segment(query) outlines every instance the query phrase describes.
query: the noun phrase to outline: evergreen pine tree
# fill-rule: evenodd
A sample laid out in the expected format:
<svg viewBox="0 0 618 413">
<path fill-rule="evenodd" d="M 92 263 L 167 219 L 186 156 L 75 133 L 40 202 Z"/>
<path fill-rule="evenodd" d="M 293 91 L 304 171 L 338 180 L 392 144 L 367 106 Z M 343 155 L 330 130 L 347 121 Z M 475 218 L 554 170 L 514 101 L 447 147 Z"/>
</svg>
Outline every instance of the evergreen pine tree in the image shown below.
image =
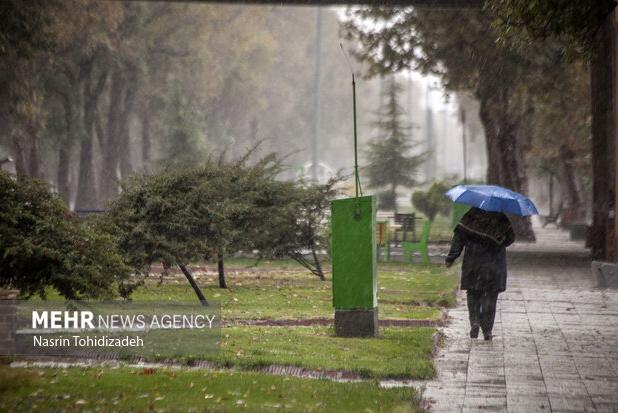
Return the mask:
<svg viewBox="0 0 618 413">
<path fill-rule="evenodd" d="M 365 172 L 369 179 L 368 187 L 383 190 L 378 196 L 378 208 L 397 210 L 396 197 L 398 186 L 411 187 L 417 183 L 416 178 L 418 170 L 427 157 L 427 153 L 411 154 L 415 143 L 412 139 L 412 126 L 403 120 L 404 111 L 399 104 L 399 96 L 402 89 L 395 79 L 391 76 L 385 89 L 383 101 L 377 115 L 377 119 L 374 123 L 378 130 L 378 136 L 372 139 L 366 152 L 366 158 L 368 162 Z"/>
</svg>

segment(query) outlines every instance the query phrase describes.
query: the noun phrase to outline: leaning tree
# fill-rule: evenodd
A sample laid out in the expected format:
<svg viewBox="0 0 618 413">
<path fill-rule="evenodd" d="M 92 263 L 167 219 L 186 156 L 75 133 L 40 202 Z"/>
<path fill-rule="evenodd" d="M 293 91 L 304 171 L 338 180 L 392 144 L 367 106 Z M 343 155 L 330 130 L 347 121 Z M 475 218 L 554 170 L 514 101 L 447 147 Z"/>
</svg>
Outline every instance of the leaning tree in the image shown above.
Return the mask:
<svg viewBox="0 0 618 413">
<path fill-rule="evenodd" d="M 189 282 L 202 303 L 207 304 L 206 298 L 197 284 L 190 269 L 190 262 L 217 257 L 222 263 L 222 254 L 234 245 L 242 245 L 238 242 L 252 212 L 250 203 L 241 201 L 238 181 L 246 178 L 244 174 L 248 172 L 239 164 L 232 165 L 210 160 L 199 167 L 189 169 L 171 170 L 150 176 L 137 176 L 125 183 L 122 194 L 109 206 L 108 218 L 121 232 L 121 249 L 127 254 L 129 263 L 136 271 L 147 274 L 152 263 L 161 262 L 165 267 L 178 266 Z M 226 287 L 225 278 L 220 273 L 220 287 Z"/>
</svg>

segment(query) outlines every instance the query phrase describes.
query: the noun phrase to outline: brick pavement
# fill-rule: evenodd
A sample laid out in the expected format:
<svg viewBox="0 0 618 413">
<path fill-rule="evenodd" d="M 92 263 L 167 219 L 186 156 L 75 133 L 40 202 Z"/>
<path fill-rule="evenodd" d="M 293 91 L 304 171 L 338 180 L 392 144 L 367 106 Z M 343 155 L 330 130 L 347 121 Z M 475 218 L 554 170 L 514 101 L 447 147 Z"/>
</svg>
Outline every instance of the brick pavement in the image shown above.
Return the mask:
<svg viewBox="0 0 618 413">
<path fill-rule="evenodd" d="M 460 295 L 460 304 L 449 312 L 452 322 L 442 330 L 445 337 L 444 346 L 436 357 L 438 376 L 436 380 L 424 383 L 423 396 L 431 412 L 505 411 L 512 412 L 556 412 L 579 411 L 618 412 L 618 291 L 597 289 L 590 273 L 590 263 L 582 244 L 570 241 L 565 233 L 553 228 L 542 229 L 536 228 L 538 242 L 534 244 L 517 244 L 509 249 L 509 278 L 507 291 L 499 296 L 493 342 L 468 338 L 469 326 L 464 293 Z"/>
</svg>

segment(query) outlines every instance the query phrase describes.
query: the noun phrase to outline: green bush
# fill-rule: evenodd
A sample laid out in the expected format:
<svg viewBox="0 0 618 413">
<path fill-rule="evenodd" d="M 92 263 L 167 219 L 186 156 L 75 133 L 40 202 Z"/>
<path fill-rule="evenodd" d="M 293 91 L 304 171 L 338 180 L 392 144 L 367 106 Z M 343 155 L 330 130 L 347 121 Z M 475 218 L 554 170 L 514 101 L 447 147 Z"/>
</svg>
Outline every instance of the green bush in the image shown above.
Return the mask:
<svg viewBox="0 0 618 413">
<path fill-rule="evenodd" d="M 430 221 L 434 220 L 437 214 L 441 214 L 447 217 L 450 213 L 451 201 L 444 196 L 444 194 L 450 187 L 442 182 L 434 182 L 430 188 L 426 191 L 418 191 L 413 193 L 412 198 L 413 206 L 427 217 Z"/>
<path fill-rule="evenodd" d="M 277 169 L 269 159 L 264 159 L 252 166 L 246 165 L 246 158 L 235 162 L 217 161 L 210 159 L 198 167 L 168 170 L 155 175 L 135 176 L 124 184 L 122 193 L 110 206 L 107 215 L 111 224 L 116 226 L 120 235 L 120 248 L 127 256 L 128 263 L 139 272 L 147 273 L 152 262 L 162 262 L 165 266 L 186 265 L 195 260 L 215 259 L 221 254 L 230 255 L 242 250 L 251 250 L 255 248 L 254 241 L 262 235 L 262 225 L 268 224 L 271 215 L 282 201 L 286 189 L 274 190 L 278 183 L 274 179 Z"/>
<path fill-rule="evenodd" d="M 120 248 L 126 256 L 126 260 L 136 271 L 147 274 L 152 263 L 161 262 L 167 267 L 177 265 L 185 275 L 201 301 L 205 300 L 188 267 L 194 261 L 214 259 L 218 260 L 220 286 L 225 287 L 226 283 L 222 265 L 224 257 L 240 252 L 252 252 L 257 250 L 260 258 L 285 256 L 293 258 L 320 277 L 324 277 L 317 255 L 317 250 L 325 248 L 328 235 L 322 228 L 335 180 L 323 186 L 304 186 L 299 183 L 276 180 L 280 167 L 278 159 L 272 154 L 250 165 L 248 161 L 249 154 L 234 162 L 209 159 L 199 167 L 165 171 L 157 175 L 137 176 L 125 183 L 121 196 L 110 206 L 107 214 L 110 225 L 114 225 L 120 235 Z M 306 258 L 307 249 L 312 257 Z"/>
<path fill-rule="evenodd" d="M 44 297 L 46 288 L 53 287 L 63 296 L 69 299 L 92 297 L 109 298 L 117 294 L 119 285 L 128 279 L 130 272 L 117 252 L 114 237 L 96 221 L 85 221 L 73 215 L 59 198 L 50 192 L 44 182 L 25 177 L 17 179 L 5 172 L 0 172 L 0 286 L 19 289 L 25 298 L 37 294 Z"/>
</svg>

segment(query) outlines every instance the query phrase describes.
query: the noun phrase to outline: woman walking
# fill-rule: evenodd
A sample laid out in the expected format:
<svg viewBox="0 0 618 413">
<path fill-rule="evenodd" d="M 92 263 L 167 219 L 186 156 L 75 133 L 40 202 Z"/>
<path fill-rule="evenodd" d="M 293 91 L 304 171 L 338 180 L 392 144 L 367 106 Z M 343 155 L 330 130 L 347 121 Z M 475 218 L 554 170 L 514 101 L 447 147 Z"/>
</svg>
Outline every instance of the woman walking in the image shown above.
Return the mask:
<svg viewBox="0 0 618 413">
<path fill-rule="evenodd" d="M 506 247 L 514 243 L 514 234 L 510 221 L 504 213 L 498 212 L 490 212 L 472 207 L 462 218 L 455 228 L 450 250 L 446 260 L 446 266 L 450 267 L 465 249 L 462 268 L 461 283 L 461 289 L 467 291 L 467 302 L 471 327 L 470 338 L 478 338 L 479 329 L 482 329 L 485 340 L 491 340 L 498 294 L 506 289 L 507 270 L 506 265 Z"/>
</svg>

